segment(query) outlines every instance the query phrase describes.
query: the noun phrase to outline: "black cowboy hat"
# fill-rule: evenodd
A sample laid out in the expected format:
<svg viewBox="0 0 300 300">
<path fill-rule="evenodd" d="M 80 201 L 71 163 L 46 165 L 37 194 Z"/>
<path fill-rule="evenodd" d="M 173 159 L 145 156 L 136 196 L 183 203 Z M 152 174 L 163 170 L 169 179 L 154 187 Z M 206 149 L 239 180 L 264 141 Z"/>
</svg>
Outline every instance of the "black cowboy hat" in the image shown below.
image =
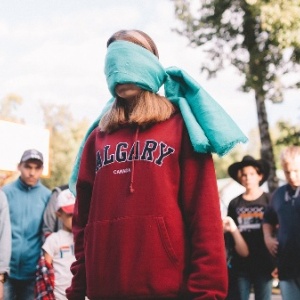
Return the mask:
<svg viewBox="0 0 300 300">
<path fill-rule="evenodd" d="M 270 168 L 269 164 L 266 160 L 262 159 L 255 160 L 252 156 L 247 155 L 243 157 L 242 161 L 234 163 L 228 167 L 228 173 L 233 179 L 239 183 L 240 183 L 238 177 L 238 171 L 242 169 L 243 167 L 248 166 L 252 166 L 258 168 L 260 172 L 263 176 L 261 181 L 260 181 L 259 185 L 261 185 L 268 179 Z"/>
</svg>

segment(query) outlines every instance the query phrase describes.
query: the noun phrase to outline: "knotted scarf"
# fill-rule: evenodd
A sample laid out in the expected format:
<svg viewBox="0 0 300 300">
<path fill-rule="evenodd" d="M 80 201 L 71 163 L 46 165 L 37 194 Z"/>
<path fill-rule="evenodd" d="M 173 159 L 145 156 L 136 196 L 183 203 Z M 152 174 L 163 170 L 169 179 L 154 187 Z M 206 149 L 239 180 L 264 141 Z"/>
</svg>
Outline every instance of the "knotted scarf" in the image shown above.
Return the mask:
<svg viewBox="0 0 300 300">
<path fill-rule="evenodd" d="M 98 125 L 103 115 L 111 108 L 116 96 L 115 88 L 117 84 L 133 83 L 143 89 L 156 93 L 164 85 L 165 96 L 180 109 L 183 118 L 188 131 L 191 142 L 195 151 L 201 153 L 216 153 L 221 156 L 225 155 L 238 143 L 243 143 L 247 142 L 247 138 L 232 119 L 216 101 L 190 76 L 182 70 L 176 67 L 172 67 L 165 69 L 154 54 L 142 47 L 133 43 L 125 41 L 116 41 L 108 46 L 105 62 L 105 74 L 109 90 L 113 97 L 108 102 L 98 118 L 95 121 L 88 130 L 80 147 L 71 176 L 69 184 L 71 190 L 75 195 L 75 187 L 77 179 L 81 155 L 84 147 L 85 142 L 90 134 Z"/>
</svg>

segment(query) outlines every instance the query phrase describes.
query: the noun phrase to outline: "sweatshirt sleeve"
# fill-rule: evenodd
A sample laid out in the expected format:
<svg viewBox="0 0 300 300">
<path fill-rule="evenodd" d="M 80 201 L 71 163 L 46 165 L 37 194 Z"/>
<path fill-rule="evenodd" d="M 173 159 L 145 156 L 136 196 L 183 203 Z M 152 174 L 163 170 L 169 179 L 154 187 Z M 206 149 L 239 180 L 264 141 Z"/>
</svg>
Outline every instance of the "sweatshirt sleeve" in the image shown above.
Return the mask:
<svg viewBox="0 0 300 300">
<path fill-rule="evenodd" d="M 215 170 L 211 154 L 200 154 L 193 151 L 187 135 L 183 141 L 181 175 L 181 195 L 184 217 L 187 227 L 188 235 L 190 238 L 190 257 L 187 287 L 189 298 L 200 300 L 207 299 L 225 299 L 227 292 L 227 288 L 228 284 L 224 236 L 222 226 L 221 215 Z"/>
<path fill-rule="evenodd" d="M 5 193 L 0 190 L 0 273 L 8 272 L 9 274 L 9 268 L 11 253 L 11 225 L 10 221 L 9 208 L 7 200 Z"/>
<path fill-rule="evenodd" d="M 43 230 L 44 239 L 53 232 L 56 232 L 58 229 L 58 219 L 56 215 L 56 207 L 57 197 L 59 192 L 56 190 L 52 192 L 52 193 L 43 215 L 43 226 L 42 230 Z"/>
<path fill-rule="evenodd" d="M 71 269 L 73 276 L 71 286 L 66 291 L 67 299 L 74 300 L 84 300 L 86 293 L 86 277 L 85 262 L 84 239 L 84 235 L 85 227 L 88 221 L 88 217 L 95 173 L 95 153 L 94 149 L 95 135 L 95 130 L 89 137 L 84 147 L 81 159 L 77 183 L 76 186 L 76 199 L 72 224 L 72 229 L 74 237 L 75 255 L 76 261 L 72 264 Z"/>
</svg>

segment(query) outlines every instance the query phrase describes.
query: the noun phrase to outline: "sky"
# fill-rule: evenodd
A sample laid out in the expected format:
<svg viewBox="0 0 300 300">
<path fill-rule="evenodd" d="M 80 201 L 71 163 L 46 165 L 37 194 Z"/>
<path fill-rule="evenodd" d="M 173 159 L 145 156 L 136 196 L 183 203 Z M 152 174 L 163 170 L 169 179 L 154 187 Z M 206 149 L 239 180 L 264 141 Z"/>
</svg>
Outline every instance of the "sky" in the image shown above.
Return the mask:
<svg viewBox="0 0 300 300">
<path fill-rule="evenodd" d="M 29 125 L 42 126 L 42 115 L 38 107 L 41 102 L 67 105 L 77 119 L 86 117 L 93 121 L 110 97 L 103 71 L 107 40 L 116 30 L 133 28 L 143 30 L 153 38 L 157 45 L 162 65 L 166 67 L 175 66 L 182 68 L 196 79 L 232 117 L 246 135 L 257 126 L 256 106 L 253 93 L 243 93 L 238 91 L 243 77 L 232 67 L 221 71 L 217 77 L 209 80 L 200 71 L 201 64 L 206 58 L 199 48 L 195 50 L 188 46 L 188 40 L 173 31 L 179 24 L 174 15 L 174 3 L 170 0 L 108 0 L 0 0 L 0 100 L 12 93 L 21 96 L 24 102 L 21 112 Z M 300 122 L 300 90 L 285 93 L 285 101 L 281 104 L 266 103 L 270 127 L 279 120 L 290 121 L 293 125 Z"/>
</svg>

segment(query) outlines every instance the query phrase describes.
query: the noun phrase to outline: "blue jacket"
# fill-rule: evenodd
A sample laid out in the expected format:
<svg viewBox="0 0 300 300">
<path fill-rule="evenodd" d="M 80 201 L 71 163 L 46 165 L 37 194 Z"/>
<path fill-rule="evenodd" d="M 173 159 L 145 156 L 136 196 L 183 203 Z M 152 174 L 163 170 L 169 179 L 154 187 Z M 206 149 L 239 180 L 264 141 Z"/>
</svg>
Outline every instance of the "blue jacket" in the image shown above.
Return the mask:
<svg viewBox="0 0 300 300">
<path fill-rule="evenodd" d="M 265 212 L 264 217 L 264 223 L 270 224 L 274 226 L 279 225 L 277 235 L 277 239 L 279 243 L 277 257 L 277 263 L 279 279 L 282 280 L 288 280 L 300 277 L 300 234 L 299 236 L 300 228 L 300 196 L 296 195 L 290 185 L 286 184 L 275 190 L 271 199 L 271 204 Z"/>
<path fill-rule="evenodd" d="M 35 278 L 36 265 L 40 256 L 42 241 L 42 231 L 43 213 L 50 197 L 51 191 L 39 182 L 35 186 L 31 187 L 27 186 L 19 177 L 17 180 L 4 186 L 3 189 L 7 197 L 9 206 L 11 223 L 12 237 L 12 251 L 10 265 L 10 278 L 21 280 L 26 280 Z"/>
</svg>

